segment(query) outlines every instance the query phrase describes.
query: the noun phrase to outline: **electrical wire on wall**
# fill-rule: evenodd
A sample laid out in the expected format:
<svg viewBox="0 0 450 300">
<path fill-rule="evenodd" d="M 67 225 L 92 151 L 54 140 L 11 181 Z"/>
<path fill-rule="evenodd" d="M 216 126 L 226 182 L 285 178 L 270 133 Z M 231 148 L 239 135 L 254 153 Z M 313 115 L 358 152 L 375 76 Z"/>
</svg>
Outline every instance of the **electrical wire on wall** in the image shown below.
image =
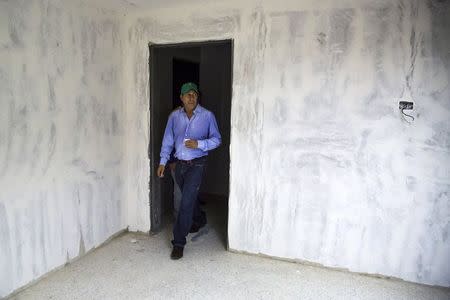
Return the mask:
<svg viewBox="0 0 450 300">
<path fill-rule="evenodd" d="M 405 113 L 404 114 L 404 109 L 401 109 L 401 111 L 403 115 L 404 116 L 403 119 L 408 122 L 408 121 L 405 117 L 407 117 L 411 118 L 411 121 L 414 121 L 414 117 Z"/>
<path fill-rule="evenodd" d="M 409 67 L 406 71 L 405 78 L 405 83 L 401 94 L 400 99 L 412 99 L 412 80 L 413 80 L 416 63 L 417 55 L 419 52 L 420 46 L 423 41 L 423 32 L 417 32 L 415 26 L 413 26 L 410 38 L 411 50 L 409 63 Z M 399 101 L 399 108 L 402 114 L 402 118 L 408 123 L 411 124 L 415 118 L 411 115 L 405 113 L 404 110 L 412 110 L 414 103 L 409 101 Z M 411 122 L 406 119 L 411 118 Z"/>
<path fill-rule="evenodd" d="M 398 108 L 399 108 L 402 115 L 403 121 L 404 119 L 406 123 L 410 124 L 414 121 L 414 117 L 404 112 L 406 110 L 412 110 L 414 107 L 414 102 L 410 101 L 400 101 L 398 104 Z M 412 98 L 410 89 L 408 89 L 407 92 L 408 95 L 409 93 L 409 97 L 405 97 L 405 98 L 410 99 Z M 401 98 L 403 98 L 404 94 L 403 92 Z"/>
<path fill-rule="evenodd" d="M 402 114 L 403 119 L 408 123 L 411 123 L 415 119 L 414 117 L 410 115 L 405 113 L 404 110 L 412 110 L 413 108 L 413 102 L 405 101 L 400 101 L 399 104 L 399 108 Z M 411 122 L 407 120 L 409 119 L 405 118 L 407 117 L 411 119 Z"/>
</svg>

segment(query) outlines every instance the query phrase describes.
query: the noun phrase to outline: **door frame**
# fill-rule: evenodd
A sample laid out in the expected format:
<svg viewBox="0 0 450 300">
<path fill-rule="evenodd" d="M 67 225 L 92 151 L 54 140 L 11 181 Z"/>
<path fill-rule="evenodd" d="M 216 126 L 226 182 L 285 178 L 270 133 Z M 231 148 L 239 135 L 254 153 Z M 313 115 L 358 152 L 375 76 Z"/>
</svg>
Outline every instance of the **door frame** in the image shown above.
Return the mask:
<svg viewBox="0 0 450 300">
<path fill-rule="evenodd" d="M 155 85 L 155 65 L 153 62 L 152 57 L 154 57 L 154 49 L 161 48 L 177 47 L 176 48 L 201 46 L 205 45 L 230 43 L 231 49 L 231 67 L 230 74 L 231 78 L 230 105 L 230 123 L 232 119 L 233 88 L 234 66 L 234 39 L 231 38 L 227 39 L 172 43 L 148 43 L 149 51 L 149 56 L 148 60 L 149 68 L 149 116 L 150 120 L 148 125 L 149 127 L 149 138 L 148 153 L 150 173 L 149 184 L 149 190 L 150 228 L 149 232 L 151 235 L 159 233 L 162 229 L 162 205 L 159 179 L 156 175 L 156 161 L 159 161 L 159 151 L 153 151 L 153 142 L 155 138 L 154 126 L 152 126 L 152 122 L 158 118 L 154 118 L 154 109 L 156 100 L 154 95 L 155 91 L 154 87 Z M 230 152 L 230 161 L 229 170 L 231 170 L 231 149 L 232 137 L 230 131 L 230 143 L 228 151 Z M 228 190 L 231 191 L 231 176 L 228 183 L 229 187 Z M 227 242 L 226 248 L 228 249 L 228 233 L 226 238 Z"/>
</svg>

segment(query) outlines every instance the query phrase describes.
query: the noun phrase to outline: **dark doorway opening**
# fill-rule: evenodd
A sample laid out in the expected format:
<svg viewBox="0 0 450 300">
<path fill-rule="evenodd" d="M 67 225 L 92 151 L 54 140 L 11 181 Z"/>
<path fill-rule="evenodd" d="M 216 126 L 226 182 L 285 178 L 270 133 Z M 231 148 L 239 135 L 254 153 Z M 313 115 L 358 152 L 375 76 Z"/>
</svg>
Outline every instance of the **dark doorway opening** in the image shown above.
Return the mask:
<svg viewBox="0 0 450 300">
<path fill-rule="evenodd" d="M 172 98 L 173 103 L 172 107 L 174 109 L 180 105 L 179 91 L 183 83 L 188 82 L 193 82 L 199 86 L 199 62 L 192 62 L 179 59 L 173 58 L 172 62 L 173 64 L 173 70 Z"/>
<path fill-rule="evenodd" d="M 199 197 L 207 213 L 209 226 L 213 227 L 220 234 L 225 246 L 227 246 L 229 179 L 230 158 L 229 154 L 231 119 L 232 71 L 232 40 L 162 45 L 149 44 L 150 54 L 149 64 L 150 72 L 150 133 L 149 154 L 150 162 L 150 207 L 151 233 L 157 233 L 171 225 L 173 221 L 173 184 L 170 172 L 167 168 L 163 179 L 158 178 L 155 173 L 160 160 L 160 150 L 167 119 L 172 110 L 182 104 L 179 97 L 181 85 L 188 81 L 197 83 L 200 90 L 199 104 L 215 114 L 222 138 L 222 143 L 220 147 L 210 152 L 208 156 L 208 166 L 205 171 Z"/>
</svg>

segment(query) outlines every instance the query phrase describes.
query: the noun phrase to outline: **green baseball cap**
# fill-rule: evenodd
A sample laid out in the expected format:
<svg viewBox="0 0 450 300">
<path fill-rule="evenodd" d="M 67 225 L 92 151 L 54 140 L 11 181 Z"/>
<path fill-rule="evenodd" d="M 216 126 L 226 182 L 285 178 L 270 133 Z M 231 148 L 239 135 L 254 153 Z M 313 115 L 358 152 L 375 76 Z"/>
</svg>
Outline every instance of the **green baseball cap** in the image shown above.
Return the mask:
<svg viewBox="0 0 450 300">
<path fill-rule="evenodd" d="M 188 83 L 184 83 L 181 88 L 181 95 L 183 95 L 188 92 L 192 90 L 196 92 L 198 95 L 198 88 L 196 84 L 191 82 L 186 82 Z"/>
</svg>

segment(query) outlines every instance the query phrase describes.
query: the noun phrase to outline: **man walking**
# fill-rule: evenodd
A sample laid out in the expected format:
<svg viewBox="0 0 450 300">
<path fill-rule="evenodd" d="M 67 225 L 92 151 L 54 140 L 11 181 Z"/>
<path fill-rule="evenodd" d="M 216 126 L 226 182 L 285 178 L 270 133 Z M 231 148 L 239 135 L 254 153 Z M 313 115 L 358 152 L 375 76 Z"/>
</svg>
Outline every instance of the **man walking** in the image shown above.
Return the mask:
<svg viewBox="0 0 450 300">
<path fill-rule="evenodd" d="M 166 164 L 174 147 L 175 147 L 175 158 L 178 160 L 175 168 L 175 176 L 182 193 L 181 201 L 178 214 L 173 230 L 173 249 L 171 255 L 171 259 L 179 259 L 183 256 L 183 252 L 186 241 L 186 237 L 191 230 L 194 231 L 206 224 L 206 219 L 201 210 L 197 195 L 201 184 L 203 172 L 206 165 L 208 152 L 218 147 L 221 142 L 221 136 L 218 130 L 217 123 L 213 113 L 204 108 L 198 104 L 198 89 L 196 84 L 190 82 L 182 85 L 181 89 L 180 98 L 184 106 L 170 114 L 163 138 L 160 156 L 160 164 L 157 170 L 157 176 L 163 177 Z"/>
</svg>

